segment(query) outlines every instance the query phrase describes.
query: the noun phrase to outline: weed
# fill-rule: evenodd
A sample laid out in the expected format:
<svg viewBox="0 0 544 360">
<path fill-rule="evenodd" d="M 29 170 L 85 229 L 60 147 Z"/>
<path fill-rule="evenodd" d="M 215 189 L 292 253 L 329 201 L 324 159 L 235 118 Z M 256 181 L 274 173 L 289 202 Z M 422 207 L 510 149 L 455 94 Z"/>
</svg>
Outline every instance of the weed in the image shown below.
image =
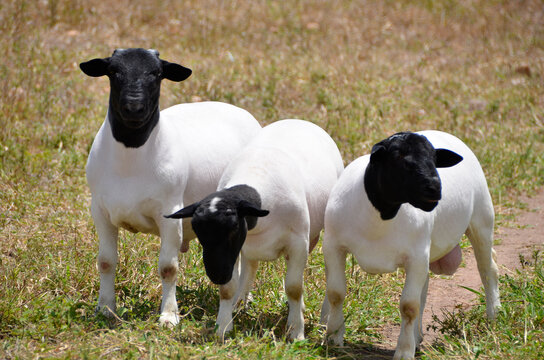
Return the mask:
<svg viewBox="0 0 544 360">
<path fill-rule="evenodd" d="M 517 270 L 517 276 L 513 277 L 508 275 L 501 276 L 499 280 L 502 296 L 502 307 L 495 322 L 487 320 L 485 313 L 485 296 L 480 293 L 480 305 L 467 310 L 459 306 L 452 311 L 445 311 L 442 319 L 433 314 L 434 325 L 432 327 L 445 336 L 438 340 L 429 350 L 428 354 L 433 358 L 438 354 L 446 358 L 453 355 L 474 358 L 484 355 L 494 358 L 541 358 L 544 354 L 543 346 L 544 342 L 544 295 L 542 291 L 544 284 L 544 269 L 542 253 L 535 251 L 532 263 L 520 258 L 523 270 Z"/>
</svg>

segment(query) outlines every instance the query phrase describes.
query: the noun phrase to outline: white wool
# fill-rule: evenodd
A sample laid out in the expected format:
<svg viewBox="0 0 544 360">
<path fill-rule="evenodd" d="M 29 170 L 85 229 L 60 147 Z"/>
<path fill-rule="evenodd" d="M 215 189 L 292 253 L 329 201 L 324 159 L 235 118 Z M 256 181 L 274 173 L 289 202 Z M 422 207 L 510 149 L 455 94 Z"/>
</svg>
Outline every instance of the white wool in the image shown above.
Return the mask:
<svg viewBox="0 0 544 360">
<path fill-rule="evenodd" d="M 222 336 L 232 328 L 232 310 L 237 301 L 245 298 L 253 282 L 258 261 L 272 261 L 283 255 L 288 258 L 285 284 L 289 305 L 288 325 L 290 339 L 304 339 L 303 298 L 303 274 L 311 242 L 314 246 L 323 227 L 325 208 L 330 191 L 343 170 L 343 162 L 336 144 L 324 130 L 308 121 L 289 119 L 275 122 L 263 128 L 259 134 L 229 165 L 221 178 L 218 189 L 229 188 L 236 185 L 243 184 L 253 187 L 260 195 L 263 209 L 270 211 L 269 215 L 258 219 L 257 226 L 248 232 L 238 260 L 241 265 L 240 279 L 236 267 L 231 282 L 221 286 L 221 297 L 219 313 L 217 320 L 218 334 Z"/>
<path fill-rule="evenodd" d="M 327 272 L 327 294 L 322 311 L 322 321 L 328 323 L 327 332 L 331 340 L 338 345 L 343 344 L 344 324 L 342 305 L 346 292 L 345 277 L 345 253 L 353 253 L 362 269 L 370 273 L 390 273 L 402 266 L 406 272 L 406 282 L 400 302 L 402 324 L 394 359 L 412 359 L 417 345 L 421 339 L 421 315 L 424 307 L 428 282 L 429 262 L 439 259 L 456 247 L 465 231 L 472 243 L 486 294 L 488 316 L 493 319 L 500 304 L 497 283 L 497 267 L 492 257 L 494 211 L 485 177 L 480 165 L 472 151 L 462 142 L 452 135 L 436 131 L 425 131 L 419 133 L 427 138 L 435 148 L 444 148 L 455 152 L 464 158 L 455 166 L 437 169 L 442 183 L 442 199 L 433 211 L 427 213 L 404 202 L 394 219 L 384 221 L 367 197 L 364 184 L 364 174 L 370 159 L 369 155 L 358 158 L 347 167 L 331 192 L 326 210 L 323 250 Z"/>
<path fill-rule="evenodd" d="M 92 198 L 91 211 L 100 241 L 98 260 L 100 279 L 99 308 L 115 311 L 114 277 L 118 257 L 117 252 L 118 227 L 122 227 L 132 231 L 156 234 L 161 237 L 161 247 L 159 259 L 159 271 L 162 278 L 163 294 L 160 323 L 178 324 L 178 310 L 175 295 L 179 250 L 187 251 L 190 238 L 195 238 L 190 225 L 175 221 L 163 217 L 215 190 L 222 173 L 228 163 L 260 130 L 260 126 L 253 116 L 246 111 L 231 105 L 217 102 L 202 102 L 176 105 L 160 112 L 160 120 L 145 143 L 137 148 L 128 148 L 113 138 L 108 116 L 95 137 L 89 156 L 86 171 Z"/>
</svg>

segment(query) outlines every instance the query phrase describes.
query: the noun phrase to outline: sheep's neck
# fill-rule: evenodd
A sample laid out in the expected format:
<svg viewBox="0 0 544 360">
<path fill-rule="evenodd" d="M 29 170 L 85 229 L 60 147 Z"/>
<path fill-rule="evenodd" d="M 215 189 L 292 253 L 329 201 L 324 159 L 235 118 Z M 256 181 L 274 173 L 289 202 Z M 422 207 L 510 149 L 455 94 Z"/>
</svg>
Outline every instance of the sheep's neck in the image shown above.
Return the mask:
<svg viewBox="0 0 544 360">
<path fill-rule="evenodd" d="M 150 118 L 146 124 L 140 128 L 136 129 L 129 128 L 124 125 L 120 119 L 119 115 L 114 111 L 111 104 L 108 113 L 108 119 L 112 132 L 112 134 L 116 141 L 120 142 L 129 148 L 138 148 L 145 144 L 159 120 L 160 116 L 160 113 L 158 105 L 150 116 Z"/>
<path fill-rule="evenodd" d="M 376 171 L 373 171 L 371 164 L 369 164 L 365 172 L 364 181 L 365 190 L 370 201 L 380 214 L 381 220 L 389 220 L 395 217 L 403 203 L 396 202 L 389 200 L 383 189 L 380 185 L 380 180 Z"/>
</svg>

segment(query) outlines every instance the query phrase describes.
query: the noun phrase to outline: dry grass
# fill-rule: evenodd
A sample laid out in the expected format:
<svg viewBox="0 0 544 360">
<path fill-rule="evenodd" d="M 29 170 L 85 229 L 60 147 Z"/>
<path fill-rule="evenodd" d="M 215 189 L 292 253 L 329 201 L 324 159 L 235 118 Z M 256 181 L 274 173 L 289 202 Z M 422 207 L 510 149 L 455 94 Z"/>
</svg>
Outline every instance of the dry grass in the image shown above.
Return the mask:
<svg viewBox="0 0 544 360">
<path fill-rule="evenodd" d="M 122 235 L 117 295 L 123 312 L 122 321 L 113 325 L 93 315 L 98 283 L 94 262 L 97 249 L 96 237 L 88 209 L 89 196 L 83 171 L 90 144 L 106 112 L 108 81 L 87 78 L 78 70 L 78 62 L 109 55 L 115 47 L 157 48 L 164 58 L 191 67 L 195 74 L 182 84 L 163 84 L 162 108 L 176 103 L 209 99 L 233 103 L 252 112 L 263 125 L 281 118 L 301 117 L 321 125 L 338 142 L 346 163 L 367 152 L 373 143 L 396 131 L 434 128 L 449 131 L 465 140 L 481 158 L 500 219 L 510 214 L 520 192 L 532 191 L 544 183 L 544 9 L 541 1 L 355 1 L 200 1 L 196 2 L 127 0 L 115 2 L 50 0 L 38 1 L 8 0 L 0 3 L 0 128 L 0 357 L 115 357 L 286 357 L 364 356 L 380 340 L 380 328 L 399 319 L 394 305 L 402 279 L 396 276 L 369 277 L 350 264 L 347 350 L 330 349 L 320 343 L 323 332 L 318 324 L 319 306 L 324 290 L 321 254 L 313 253 L 307 276 L 307 342 L 286 345 L 282 340 L 286 311 L 281 285 L 283 270 L 281 263 L 263 265 L 254 304 L 237 316 L 237 333 L 227 345 L 216 344 L 210 335 L 217 308 L 217 294 L 204 277 L 196 241 L 189 255 L 182 258 L 184 272 L 178 294 L 185 321 L 173 331 L 159 330 L 155 323 L 160 291 L 156 268 L 158 241 L 150 236 Z"/>
</svg>

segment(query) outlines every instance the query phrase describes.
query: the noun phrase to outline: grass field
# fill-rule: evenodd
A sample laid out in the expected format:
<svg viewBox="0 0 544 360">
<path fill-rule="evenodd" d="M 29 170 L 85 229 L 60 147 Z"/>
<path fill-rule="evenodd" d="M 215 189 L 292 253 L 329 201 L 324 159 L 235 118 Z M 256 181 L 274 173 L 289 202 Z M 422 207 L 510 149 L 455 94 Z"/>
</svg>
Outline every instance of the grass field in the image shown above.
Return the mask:
<svg viewBox="0 0 544 360">
<path fill-rule="evenodd" d="M 90 198 L 83 171 L 90 145 L 107 111 L 108 79 L 88 79 L 78 68 L 79 61 L 108 56 L 117 47 L 158 48 L 163 58 L 193 68 L 193 75 L 181 84 L 163 82 L 161 108 L 181 102 L 215 100 L 228 102 L 247 109 L 264 125 L 282 118 L 304 118 L 324 127 L 337 142 L 347 163 L 368 151 L 373 143 L 397 131 L 433 128 L 451 132 L 468 143 L 480 159 L 487 175 L 499 225 L 508 225 L 520 204 L 517 197 L 544 185 L 544 4 L 539 0 L 342 1 L 161 1 L 5 0 L 0 3 L 0 319 L 0 358 L 325 358 L 360 358 L 372 353 L 381 340 L 380 330 L 387 324 L 399 321 L 397 303 L 403 281 L 402 273 L 368 277 L 348 258 L 348 294 L 345 309 L 347 319 L 346 348 L 334 348 L 322 343 L 324 330 L 319 324 L 319 309 L 325 290 L 323 262 L 319 247 L 312 253 L 305 276 L 306 326 L 307 340 L 288 344 L 284 337 L 287 308 L 282 286 L 284 262 L 261 264 L 252 304 L 236 315 L 234 335 L 223 345 L 214 339 L 213 327 L 218 305 L 218 293 L 205 276 L 198 243 L 193 241 L 190 252 L 182 257 L 177 294 L 183 320 L 172 330 L 158 327 L 160 284 L 157 268 L 159 241 L 154 236 L 121 233 L 117 282 L 118 319 L 111 321 L 94 315 L 98 292 L 98 275 L 95 263 L 98 245 L 89 210 Z M 505 308 L 496 324 L 486 323 L 481 306 L 438 324 L 445 332 L 436 346 L 422 351 L 421 358 L 542 358 L 544 315 L 542 256 L 536 255 L 518 275 L 501 279 Z"/>
</svg>

